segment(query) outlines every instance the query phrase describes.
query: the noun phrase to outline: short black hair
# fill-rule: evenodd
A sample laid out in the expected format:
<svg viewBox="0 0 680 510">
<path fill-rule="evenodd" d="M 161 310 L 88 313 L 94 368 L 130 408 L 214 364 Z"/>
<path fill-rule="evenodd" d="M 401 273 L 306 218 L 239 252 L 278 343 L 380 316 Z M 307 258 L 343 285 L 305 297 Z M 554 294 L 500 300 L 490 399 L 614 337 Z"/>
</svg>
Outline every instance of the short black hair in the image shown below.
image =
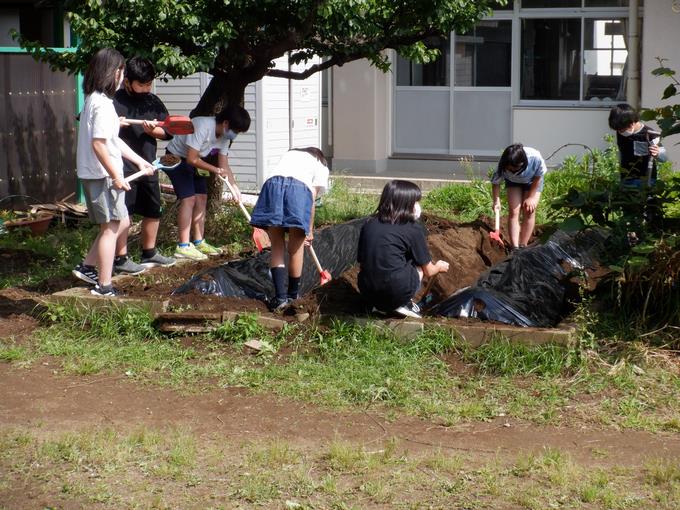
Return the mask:
<svg viewBox="0 0 680 510">
<path fill-rule="evenodd" d="M 618 131 L 626 128 L 632 124 L 638 122 L 640 119 L 639 113 L 630 105 L 626 103 L 621 103 L 611 108 L 608 120 L 609 126 L 612 130 Z"/>
<path fill-rule="evenodd" d="M 110 48 L 102 48 L 96 52 L 89 62 L 83 78 L 83 91 L 87 95 L 97 92 L 103 93 L 112 98 L 115 94 L 118 87 L 115 74 L 118 69 L 124 70 L 125 60 L 121 53 L 114 49 Z"/>
<path fill-rule="evenodd" d="M 516 167 L 525 168 L 528 163 L 528 159 L 522 143 L 516 143 L 518 144 L 513 144 L 505 148 L 502 154 L 498 164 L 500 171 L 506 170 L 509 166 Z"/>
<path fill-rule="evenodd" d="M 413 182 L 402 180 L 392 180 L 385 185 L 383 189 L 378 207 L 375 214 L 379 221 L 383 223 L 399 224 L 403 224 L 415 221 L 416 219 L 413 213 L 415 203 L 421 200 L 422 196 L 420 188 Z"/>
<path fill-rule="evenodd" d="M 325 166 L 328 167 L 327 159 L 323 153 L 319 148 L 315 147 L 306 147 L 304 148 L 296 148 L 290 149 L 297 151 L 306 152 L 313 156 L 320 162 Z"/>
<path fill-rule="evenodd" d="M 126 77 L 130 83 L 136 81 L 142 84 L 149 83 L 154 79 L 156 75 L 154 65 L 149 59 L 137 56 L 131 58 L 127 61 L 125 70 L 126 74 Z"/>
<path fill-rule="evenodd" d="M 242 133 L 248 131 L 251 121 L 250 115 L 243 107 L 236 103 L 232 103 L 224 107 L 215 117 L 217 123 L 221 123 L 225 121 L 229 121 L 229 128 L 238 133 Z"/>
</svg>

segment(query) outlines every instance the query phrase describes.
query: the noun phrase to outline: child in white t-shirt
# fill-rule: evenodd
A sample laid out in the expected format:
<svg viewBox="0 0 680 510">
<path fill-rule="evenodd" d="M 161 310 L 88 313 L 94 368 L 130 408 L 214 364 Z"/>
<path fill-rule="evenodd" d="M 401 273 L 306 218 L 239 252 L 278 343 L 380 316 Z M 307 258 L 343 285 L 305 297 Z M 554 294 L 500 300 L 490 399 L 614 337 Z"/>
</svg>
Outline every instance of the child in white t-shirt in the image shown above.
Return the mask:
<svg viewBox="0 0 680 510">
<path fill-rule="evenodd" d="M 265 175 L 265 181 L 252 214 L 251 225 L 267 229 L 271 242 L 271 256 L 270 267 L 276 294 L 270 304 L 271 310 L 281 310 L 290 304 L 292 300 L 297 299 L 303 264 L 303 248 L 313 240 L 314 205 L 317 197 L 325 192 L 328 186 L 328 172 L 327 162 L 321 150 L 315 147 L 292 149 L 283 155 L 278 165 Z M 286 246 L 285 236 L 288 231 L 289 268 L 286 272 L 284 254 Z M 286 287 L 286 276 L 289 282 Z"/>
<path fill-rule="evenodd" d="M 80 115 L 77 150 L 77 174 L 83 186 L 89 217 L 101 228 L 85 259 L 73 271 L 74 276 L 95 286 L 90 292 L 95 295 L 114 297 L 117 293 L 111 284 L 112 270 L 116 245 L 119 235 L 130 225 L 125 200 L 125 192 L 131 188 L 124 178 L 122 157 L 131 161 L 141 170 L 147 170 L 150 176 L 154 170 L 153 166 L 138 155 L 118 137 L 120 121 L 113 105 L 113 96 L 123 82 L 125 61 L 122 55 L 114 49 L 105 48 L 98 51 L 92 58 L 84 75 L 83 88 L 86 95 L 84 107 Z"/>
<path fill-rule="evenodd" d="M 178 220 L 179 241 L 173 257 L 194 260 L 205 260 L 210 255 L 219 255 L 222 250 L 211 245 L 204 239 L 205 215 L 207 204 L 207 178 L 211 172 L 228 179 L 238 194 L 238 189 L 228 161 L 229 148 L 238 133 L 246 132 L 250 125 L 250 116 L 244 108 L 234 103 L 227 106 L 214 117 L 200 116 L 192 119 L 194 130 L 193 134 L 175 136 L 166 148 L 168 152 L 182 158 L 182 164 L 170 170 L 165 170 L 171 181 L 179 203 Z M 218 151 L 217 166 L 208 163 L 205 159 L 215 147 Z"/>
</svg>

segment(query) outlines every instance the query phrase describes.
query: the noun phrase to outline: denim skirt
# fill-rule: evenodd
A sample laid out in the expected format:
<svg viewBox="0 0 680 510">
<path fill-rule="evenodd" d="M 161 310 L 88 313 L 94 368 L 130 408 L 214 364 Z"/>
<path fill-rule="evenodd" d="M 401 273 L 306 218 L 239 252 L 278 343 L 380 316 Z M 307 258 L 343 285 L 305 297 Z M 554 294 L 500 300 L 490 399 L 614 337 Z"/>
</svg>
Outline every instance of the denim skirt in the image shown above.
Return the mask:
<svg viewBox="0 0 680 510">
<path fill-rule="evenodd" d="M 311 190 L 302 182 L 292 177 L 273 176 L 266 181 L 263 186 L 251 216 L 251 225 L 262 228 L 271 227 L 298 228 L 309 234 L 309 230 L 313 203 Z"/>
</svg>

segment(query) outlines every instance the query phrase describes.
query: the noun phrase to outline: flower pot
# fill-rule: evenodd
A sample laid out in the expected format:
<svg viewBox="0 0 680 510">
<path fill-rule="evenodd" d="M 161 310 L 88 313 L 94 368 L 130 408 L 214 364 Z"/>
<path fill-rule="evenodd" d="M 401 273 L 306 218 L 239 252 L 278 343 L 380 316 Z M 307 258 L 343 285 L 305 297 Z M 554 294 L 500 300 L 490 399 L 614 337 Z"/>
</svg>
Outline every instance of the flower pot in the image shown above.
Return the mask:
<svg viewBox="0 0 680 510">
<path fill-rule="evenodd" d="M 9 230 L 25 227 L 30 228 L 31 234 L 36 236 L 43 235 L 47 230 L 52 219 L 53 219 L 54 215 L 49 213 L 42 213 L 37 216 L 14 220 L 6 221 L 3 225 Z"/>
</svg>

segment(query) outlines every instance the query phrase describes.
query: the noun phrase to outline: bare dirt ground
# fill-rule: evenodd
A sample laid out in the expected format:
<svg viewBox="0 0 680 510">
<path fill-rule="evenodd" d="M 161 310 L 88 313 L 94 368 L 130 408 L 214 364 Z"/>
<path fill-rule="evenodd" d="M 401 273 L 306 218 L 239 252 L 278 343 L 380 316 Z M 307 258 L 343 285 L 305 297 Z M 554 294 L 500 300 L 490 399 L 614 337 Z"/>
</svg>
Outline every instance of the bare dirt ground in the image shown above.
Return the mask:
<svg viewBox="0 0 680 510">
<path fill-rule="evenodd" d="M 571 452 L 577 460 L 607 464 L 638 463 L 648 457 L 680 457 L 680 438 L 634 431 L 611 431 L 595 429 L 542 427 L 503 417 L 487 423 L 471 423 L 447 427 L 416 418 L 402 417 L 392 421 L 382 416 L 380 410 L 369 409 L 365 412 L 333 412 L 273 396 L 252 394 L 246 389 L 217 389 L 197 395 L 184 395 L 173 390 L 142 386 L 123 376 L 66 376 L 57 371 L 51 360 L 46 359 L 29 370 L 12 368 L 6 364 L 0 365 L 0 387 L 16 389 L 0 401 L 0 425 L 34 428 L 46 432 L 77 430 L 95 425 L 112 426 L 125 429 L 145 425 L 153 427 L 184 426 L 199 435 L 219 432 L 226 437 L 252 438 L 284 437 L 293 442 L 312 445 L 337 438 L 365 444 L 395 437 L 405 442 L 411 450 L 438 448 L 493 454 L 537 451 L 545 447 L 552 447 Z M 592 459 L 593 448 L 609 451 L 609 455 Z"/>
<path fill-rule="evenodd" d="M 257 444 L 280 440 L 300 449 L 318 451 L 333 441 L 341 440 L 362 448 L 373 449 L 384 448 L 391 440 L 404 454 L 413 455 L 440 452 L 448 454 L 464 454 L 478 462 L 512 462 L 518 455 L 555 449 L 589 468 L 614 469 L 618 466 L 642 466 L 648 458 L 673 460 L 680 457 L 680 438 L 633 431 L 545 427 L 503 417 L 484 423 L 467 423 L 446 427 L 416 418 L 404 417 L 388 420 L 379 409 L 370 408 L 362 412 L 334 412 L 264 394 L 255 395 L 244 389 L 218 388 L 198 395 L 184 395 L 172 390 L 145 386 L 121 376 L 65 376 L 55 369 L 58 364 L 46 357 L 29 369 L 19 369 L 0 363 L 0 388 L 4 389 L 0 404 L 0 430 L 20 430 L 39 439 L 61 434 L 104 429 L 123 434 L 146 427 L 156 430 L 180 429 L 194 437 L 198 445 L 208 445 L 217 441 L 230 444 L 247 441 Z M 36 508 L 51 507 L 50 503 L 60 499 L 64 505 L 59 508 L 82 508 L 83 501 L 67 494 L 58 495 L 47 485 L 41 485 L 35 477 L 22 478 L 21 486 L 0 486 L 0 500 L 5 508 Z"/>
</svg>

